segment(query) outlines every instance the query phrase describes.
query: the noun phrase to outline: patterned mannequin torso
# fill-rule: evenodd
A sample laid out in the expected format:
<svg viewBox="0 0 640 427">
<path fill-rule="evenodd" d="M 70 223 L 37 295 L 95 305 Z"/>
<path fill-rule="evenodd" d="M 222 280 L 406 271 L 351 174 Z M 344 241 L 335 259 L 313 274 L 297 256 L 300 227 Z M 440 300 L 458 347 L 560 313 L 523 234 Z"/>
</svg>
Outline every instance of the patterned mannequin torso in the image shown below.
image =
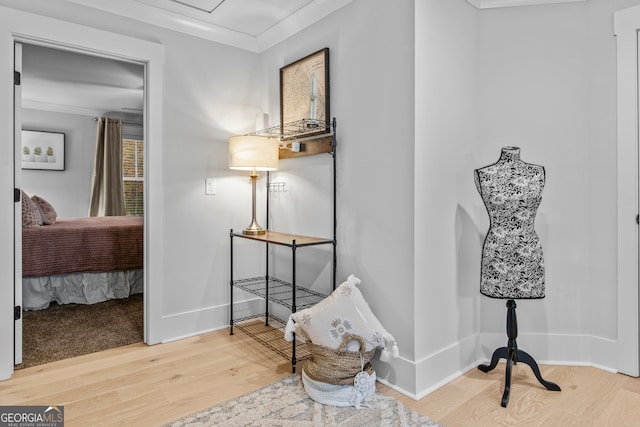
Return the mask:
<svg viewBox="0 0 640 427">
<path fill-rule="evenodd" d="M 516 147 L 504 147 L 500 159 L 494 164 L 475 170 L 475 183 L 490 216 L 490 227 L 484 242 L 481 267 L 481 293 L 487 296 L 496 298 L 517 299 L 544 298 L 545 292 L 544 262 L 542 248 L 534 227 L 536 213 L 541 201 L 541 196 L 545 182 L 545 172 L 544 167 L 523 162 L 520 158 L 520 149 Z"/>
</svg>

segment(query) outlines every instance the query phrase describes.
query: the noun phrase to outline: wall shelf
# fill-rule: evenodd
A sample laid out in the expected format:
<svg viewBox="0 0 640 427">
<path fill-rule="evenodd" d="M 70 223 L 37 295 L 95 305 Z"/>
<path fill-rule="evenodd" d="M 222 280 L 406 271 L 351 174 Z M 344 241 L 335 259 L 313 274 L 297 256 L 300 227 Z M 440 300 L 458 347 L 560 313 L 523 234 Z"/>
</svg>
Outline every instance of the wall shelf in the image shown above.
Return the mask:
<svg viewBox="0 0 640 427">
<path fill-rule="evenodd" d="M 333 153 L 335 140 L 333 137 L 335 126 L 335 118 L 333 122 L 326 122 L 319 120 L 307 119 L 304 119 L 293 122 L 287 123 L 281 126 L 275 126 L 247 134 L 253 136 L 259 136 L 278 139 L 282 142 L 279 152 L 279 158 L 284 159 L 301 157 L 324 153 Z M 299 143 L 299 151 L 293 151 L 290 144 L 295 141 Z"/>
<path fill-rule="evenodd" d="M 247 134 L 253 136 L 260 136 L 278 139 L 282 141 L 300 139 L 311 137 L 316 137 L 320 135 L 330 135 L 334 126 L 332 122 L 326 122 L 321 120 L 311 119 L 302 119 L 297 121 L 286 123 L 285 124 L 271 127 Z"/>
</svg>

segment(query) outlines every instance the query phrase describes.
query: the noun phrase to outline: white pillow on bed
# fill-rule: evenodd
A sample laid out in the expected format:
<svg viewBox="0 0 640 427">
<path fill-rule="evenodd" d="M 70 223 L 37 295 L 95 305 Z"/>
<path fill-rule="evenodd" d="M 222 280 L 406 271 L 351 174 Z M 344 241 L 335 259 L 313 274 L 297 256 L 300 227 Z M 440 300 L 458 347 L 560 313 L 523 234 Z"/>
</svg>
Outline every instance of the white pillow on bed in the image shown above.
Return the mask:
<svg viewBox="0 0 640 427">
<path fill-rule="evenodd" d="M 57 217 L 57 213 L 53 206 L 49 202 L 42 198 L 34 194 L 31 198 L 39 209 L 44 225 L 52 225 L 56 223 Z"/>
<path fill-rule="evenodd" d="M 41 226 L 44 222 L 39 209 L 35 202 L 22 190 L 22 227 L 32 227 Z"/>
</svg>

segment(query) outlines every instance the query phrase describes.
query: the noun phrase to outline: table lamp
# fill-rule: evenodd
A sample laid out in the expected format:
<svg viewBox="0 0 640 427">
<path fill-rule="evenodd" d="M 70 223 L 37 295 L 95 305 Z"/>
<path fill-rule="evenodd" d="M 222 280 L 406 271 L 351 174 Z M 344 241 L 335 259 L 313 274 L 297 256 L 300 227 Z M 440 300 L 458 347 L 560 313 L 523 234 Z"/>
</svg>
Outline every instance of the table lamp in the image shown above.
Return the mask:
<svg viewBox="0 0 640 427">
<path fill-rule="evenodd" d="M 250 225 L 242 233 L 246 235 L 260 235 L 265 233 L 265 230 L 260 227 L 256 220 L 256 186 L 259 171 L 270 171 L 277 170 L 279 157 L 279 145 L 276 139 L 258 136 L 252 136 L 245 135 L 231 137 L 229 141 L 229 168 L 236 170 L 245 170 L 250 171 L 250 175 L 252 187 L 252 220 Z"/>
</svg>

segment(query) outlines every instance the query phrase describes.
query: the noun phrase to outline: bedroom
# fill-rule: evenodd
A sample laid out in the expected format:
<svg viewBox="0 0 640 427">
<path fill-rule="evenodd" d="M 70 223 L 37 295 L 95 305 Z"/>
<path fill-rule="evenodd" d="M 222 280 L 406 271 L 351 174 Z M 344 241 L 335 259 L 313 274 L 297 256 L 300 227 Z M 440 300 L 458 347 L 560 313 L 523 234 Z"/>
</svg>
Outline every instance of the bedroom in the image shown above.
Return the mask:
<svg viewBox="0 0 640 427">
<path fill-rule="evenodd" d="M 126 344 L 136 337 L 142 342 L 143 331 L 132 310 L 142 313 L 141 298 L 129 301 L 115 301 L 97 306 L 96 311 L 114 307 L 111 316 L 106 312 L 101 315 L 105 320 L 110 316 L 109 329 L 122 331 L 118 339 L 103 326 L 103 337 L 81 329 L 80 325 L 93 317 L 89 313 L 82 315 L 82 308 L 66 304 L 94 304 L 142 293 L 143 283 L 142 217 L 144 202 L 142 185 L 144 164 L 143 133 L 144 67 L 139 64 L 23 42 L 21 46 L 22 67 L 21 82 L 21 116 L 23 133 L 22 144 L 26 152 L 34 152 L 37 146 L 55 146 L 56 153 L 46 162 L 33 162 L 35 156 L 23 153 L 22 164 L 16 168 L 16 182 L 22 182 L 24 204 L 29 196 L 40 203 L 50 203 L 55 211 L 52 220 L 40 226 L 23 221 L 22 242 L 23 273 L 22 306 L 24 311 L 23 358 L 20 368 L 49 360 L 107 348 L 117 343 Z M 97 117 L 121 118 L 122 158 L 117 168 L 124 178 L 124 213 L 139 217 L 101 224 L 88 220 L 95 160 Z M 66 324 L 80 329 L 59 336 L 55 329 L 50 329 L 50 318 L 62 319 L 70 316 L 87 316 L 84 321 L 69 319 Z M 117 313 L 131 313 L 130 329 L 118 327 Z M 61 342 L 54 347 L 46 348 L 52 340 Z M 100 331 L 100 325 L 93 325 L 92 330 Z"/>
<path fill-rule="evenodd" d="M 484 301 L 476 292 L 480 236 L 486 229 L 486 214 L 473 186 L 472 168 L 492 162 L 502 145 L 519 142 L 530 160 L 548 166 L 549 182 L 539 219 L 540 232 L 548 249 L 550 295 L 546 300 L 522 305 L 521 334 L 543 353 L 539 359 L 592 364 L 617 369 L 619 316 L 617 278 L 616 42 L 613 33 L 613 13 L 638 1 L 593 1 L 480 10 L 463 1 L 403 2 L 391 9 L 386 2 L 352 1 L 317 23 L 259 53 L 206 40 L 88 8 L 81 8 L 82 18 L 54 10 L 32 14 L 9 9 L 19 33 L 68 40 L 61 30 L 69 20 L 85 25 L 73 29 L 96 39 L 105 36 L 88 31 L 85 26 L 103 28 L 109 36 L 102 49 L 125 50 L 122 35 L 164 48 L 160 69 L 162 102 L 150 127 L 162 133 L 158 146 L 151 148 L 152 226 L 154 284 L 161 293 L 150 319 L 158 325 L 147 342 L 161 343 L 227 325 L 228 229 L 243 227 L 250 200 L 235 195 L 246 194 L 246 180 L 227 169 L 227 140 L 231 134 L 245 132 L 255 126 L 255 112 L 278 113 L 277 72 L 279 67 L 327 45 L 332 55 L 332 113 L 340 120 L 342 143 L 340 223 L 340 276 L 358 272 L 369 285 L 366 292 L 371 306 L 402 345 L 402 366 L 394 366 L 395 384 L 415 394 L 427 391 L 463 370 L 504 341 L 504 308 L 502 302 Z M 206 177 L 218 178 L 218 195 L 208 198 L 202 193 Z M 7 140 L 11 109 L 5 104 L 0 113 Z M 7 355 L 2 355 L 3 378 L 12 375 Z M 14 187 L 5 172 L 1 180 L 7 192 Z M 4 207 L 2 224 L 8 223 L 14 211 Z M 3 343 L 11 343 L 11 333 L 2 325 Z M 11 46 L 7 40 L 0 51 L 9 59 Z M 2 87 L 2 99 L 11 98 L 10 88 Z M 10 158 L 12 153 L 5 147 L 0 158 Z M 5 244 L 1 258 L 11 258 Z M 12 270 L 7 261 L 1 271 Z"/>
</svg>

